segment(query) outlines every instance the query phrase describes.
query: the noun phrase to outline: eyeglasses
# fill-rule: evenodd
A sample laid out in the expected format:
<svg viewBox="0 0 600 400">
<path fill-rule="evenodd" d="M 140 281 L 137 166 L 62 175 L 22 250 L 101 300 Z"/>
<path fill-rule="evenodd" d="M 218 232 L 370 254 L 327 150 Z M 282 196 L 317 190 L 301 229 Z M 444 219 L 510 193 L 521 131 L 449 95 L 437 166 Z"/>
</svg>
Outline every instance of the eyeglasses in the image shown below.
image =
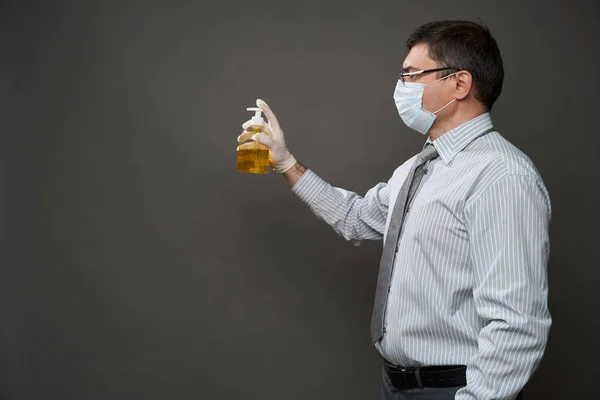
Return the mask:
<svg viewBox="0 0 600 400">
<path fill-rule="evenodd" d="M 447 70 L 457 70 L 457 68 L 451 67 L 441 67 L 443 68 L 438 68 L 432 69 L 422 70 L 411 72 L 401 73 L 399 77 L 402 82 L 404 83 L 405 81 L 405 77 L 411 77 L 427 73 L 432 72 Z"/>
</svg>

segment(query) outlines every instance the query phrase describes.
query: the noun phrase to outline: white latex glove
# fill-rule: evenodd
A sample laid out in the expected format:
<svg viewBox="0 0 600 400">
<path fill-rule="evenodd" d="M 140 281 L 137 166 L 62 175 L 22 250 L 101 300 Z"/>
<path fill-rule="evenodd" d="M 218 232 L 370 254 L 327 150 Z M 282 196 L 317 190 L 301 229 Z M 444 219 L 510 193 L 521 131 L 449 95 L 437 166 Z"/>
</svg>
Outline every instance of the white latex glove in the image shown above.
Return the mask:
<svg viewBox="0 0 600 400">
<path fill-rule="evenodd" d="M 252 127 L 250 120 L 246 122 L 242 125 L 244 132 L 238 138 L 238 142 L 242 143 L 250 138 L 260 143 L 269 148 L 270 152 L 270 163 L 273 169 L 277 172 L 283 174 L 296 164 L 296 159 L 291 155 L 286 146 L 283 132 L 274 113 L 266 103 L 262 99 L 257 99 L 256 104 L 262 110 L 268 121 L 263 127 L 263 132 L 255 134 L 251 131 Z"/>
</svg>

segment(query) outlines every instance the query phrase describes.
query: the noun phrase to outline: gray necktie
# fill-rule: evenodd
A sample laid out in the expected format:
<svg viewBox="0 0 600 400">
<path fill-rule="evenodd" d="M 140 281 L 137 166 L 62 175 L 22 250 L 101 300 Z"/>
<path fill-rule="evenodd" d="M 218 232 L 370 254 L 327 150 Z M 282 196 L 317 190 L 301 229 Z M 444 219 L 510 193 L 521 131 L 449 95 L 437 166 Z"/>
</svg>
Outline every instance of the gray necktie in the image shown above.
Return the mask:
<svg viewBox="0 0 600 400">
<path fill-rule="evenodd" d="M 382 338 L 385 332 L 384 321 L 385 310 L 387 302 L 394 261 L 397 251 L 397 246 L 407 204 L 409 204 L 424 174 L 424 164 L 428 161 L 438 156 L 438 152 L 432 144 L 428 143 L 425 148 L 417 157 L 413 165 L 411 170 L 399 192 L 391 217 L 381 258 L 373 311 L 371 323 L 371 337 L 374 344 Z"/>
</svg>

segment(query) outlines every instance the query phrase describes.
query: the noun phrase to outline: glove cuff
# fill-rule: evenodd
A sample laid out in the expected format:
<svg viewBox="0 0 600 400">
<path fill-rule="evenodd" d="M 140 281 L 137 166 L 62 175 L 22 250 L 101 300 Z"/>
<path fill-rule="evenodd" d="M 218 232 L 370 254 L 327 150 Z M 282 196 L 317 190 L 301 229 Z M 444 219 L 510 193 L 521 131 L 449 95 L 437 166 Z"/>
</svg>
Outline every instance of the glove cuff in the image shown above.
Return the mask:
<svg viewBox="0 0 600 400">
<path fill-rule="evenodd" d="M 277 163 L 277 165 L 273 165 L 273 170 L 277 172 L 278 173 L 282 174 L 286 172 L 290 169 L 296 164 L 297 160 L 286 150 L 286 154 L 281 162 Z"/>
</svg>

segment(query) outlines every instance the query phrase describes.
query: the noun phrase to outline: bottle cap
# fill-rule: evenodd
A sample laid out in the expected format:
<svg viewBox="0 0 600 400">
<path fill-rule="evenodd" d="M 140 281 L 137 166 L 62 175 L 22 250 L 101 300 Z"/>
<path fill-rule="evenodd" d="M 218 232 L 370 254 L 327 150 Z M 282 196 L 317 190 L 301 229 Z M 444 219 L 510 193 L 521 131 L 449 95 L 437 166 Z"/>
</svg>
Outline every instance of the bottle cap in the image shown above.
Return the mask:
<svg viewBox="0 0 600 400">
<path fill-rule="evenodd" d="M 253 108 L 247 108 L 247 111 L 254 111 L 255 113 L 251 120 L 251 125 L 256 126 L 263 126 L 264 122 L 264 120 L 262 117 L 262 111 L 260 108 L 256 107 L 251 107 Z"/>
</svg>

